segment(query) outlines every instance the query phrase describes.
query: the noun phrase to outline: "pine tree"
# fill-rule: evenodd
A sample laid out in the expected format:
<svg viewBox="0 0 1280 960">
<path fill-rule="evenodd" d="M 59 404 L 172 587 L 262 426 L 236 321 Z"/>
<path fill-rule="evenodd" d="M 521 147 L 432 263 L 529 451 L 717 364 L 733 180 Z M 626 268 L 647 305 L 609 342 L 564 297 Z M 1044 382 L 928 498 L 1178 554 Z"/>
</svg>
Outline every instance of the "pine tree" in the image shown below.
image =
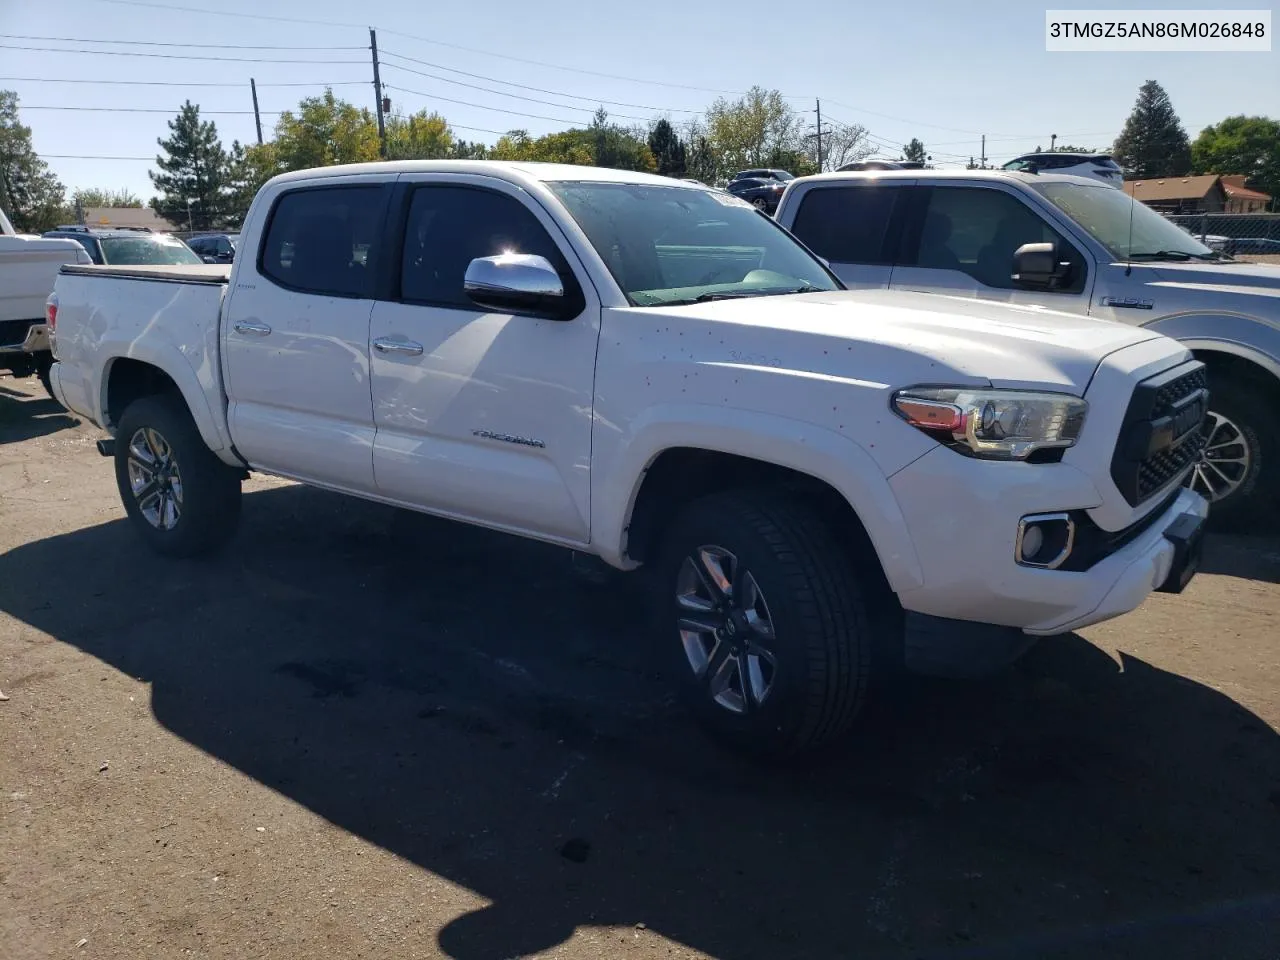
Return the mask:
<svg viewBox="0 0 1280 960">
<path fill-rule="evenodd" d="M 1191 166 L 1190 142 L 1167 94 L 1157 81 L 1145 82 L 1140 89 L 1134 108 L 1112 150 L 1112 155 L 1129 176 L 1142 179 L 1186 176 Z"/>
<path fill-rule="evenodd" d="M 648 145 L 657 163 L 657 173 L 666 176 L 684 176 L 687 169 L 686 147 L 667 119 L 659 119 L 648 135 Z"/>
<path fill-rule="evenodd" d="M 51 228 L 67 217 L 65 206 L 65 188 L 33 149 L 30 128 L 22 125 L 19 118 L 17 95 L 11 91 L 0 90 L 0 205 L 18 232 L 41 232 Z"/>
<path fill-rule="evenodd" d="M 926 153 L 924 144 L 917 138 L 912 138 L 910 142 L 903 147 L 903 160 L 922 163 L 929 159 Z"/>
<path fill-rule="evenodd" d="M 232 185 L 231 159 L 220 142 L 215 123 L 201 120 L 198 106 L 186 101 L 177 117 L 168 123 L 172 136 L 156 141 L 165 153 L 155 159 L 160 172 L 148 173 L 160 195 L 152 200 L 152 208 L 171 222 L 202 231 L 222 226 L 232 212 L 230 194 Z"/>
</svg>

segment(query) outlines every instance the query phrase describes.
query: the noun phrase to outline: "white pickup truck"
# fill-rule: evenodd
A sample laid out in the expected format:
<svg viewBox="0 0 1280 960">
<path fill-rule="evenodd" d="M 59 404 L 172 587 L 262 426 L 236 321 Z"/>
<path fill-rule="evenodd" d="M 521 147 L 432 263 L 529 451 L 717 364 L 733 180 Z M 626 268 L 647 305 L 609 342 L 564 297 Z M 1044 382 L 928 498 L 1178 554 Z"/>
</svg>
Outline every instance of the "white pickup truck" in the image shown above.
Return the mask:
<svg viewBox="0 0 1280 960">
<path fill-rule="evenodd" d="M 1056 173 L 922 169 L 828 174 L 790 181 L 777 209 L 776 220 L 822 257 L 847 286 L 926 292 L 1063 311 L 1134 324 L 1179 339 L 1206 365 L 1213 404 L 1205 425 L 1206 441 L 1191 485 L 1213 502 L 1214 523 L 1252 530 L 1280 517 L 1280 266 L 1241 262 L 1212 249 L 1124 192 L 1095 179 Z"/>
<path fill-rule="evenodd" d="M 7 371 L 17 378 L 38 374 L 45 387 L 49 388 L 48 372 L 52 362 L 45 318 L 45 303 L 53 287 L 60 266 L 65 263 L 90 263 L 90 258 L 80 246 L 71 240 L 50 239 L 17 234 L 5 214 L 0 210 L 0 372 Z"/>
<path fill-rule="evenodd" d="M 743 200 L 695 184 L 629 172 L 571 166 L 440 161 L 363 164 L 280 175 L 262 187 L 248 214 L 234 267 L 64 267 L 49 306 L 56 358 L 51 380 L 61 402 L 112 434 L 99 448 L 112 457 L 126 512 L 149 545 L 170 556 L 210 551 L 232 535 L 248 470 L 557 544 L 624 570 L 650 569 L 669 632 L 662 645 L 693 708 L 713 731 L 749 749 L 789 755 L 828 741 L 850 726 L 877 672 L 899 666 L 948 675 L 972 675 L 1008 663 L 1036 636 L 1057 634 L 1130 611 L 1155 589 L 1178 593 L 1195 572 L 1207 501 L 1182 485 L 1199 452 L 1205 370 L 1180 343 L 1148 330 L 1059 313 L 920 295 L 845 291 L 823 263 Z"/>
</svg>

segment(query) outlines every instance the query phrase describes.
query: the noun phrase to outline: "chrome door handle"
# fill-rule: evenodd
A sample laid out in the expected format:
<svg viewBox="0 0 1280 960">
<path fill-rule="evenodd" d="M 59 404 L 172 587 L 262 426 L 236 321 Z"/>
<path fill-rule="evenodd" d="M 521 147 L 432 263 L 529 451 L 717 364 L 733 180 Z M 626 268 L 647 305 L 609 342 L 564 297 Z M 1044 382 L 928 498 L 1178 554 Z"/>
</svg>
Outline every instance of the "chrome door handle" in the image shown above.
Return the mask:
<svg viewBox="0 0 1280 960">
<path fill-rule="evenodd" d="M 233 329 L 238 333 L 249 335 L 264 336 L 271 334 L 271 326 L 262 323 L 247 321 L 238 321 L 233 324 Z"/>
<path fill-rule="evenodd" d="M 416 356 L 422 354 L 424 350 L 423 346 L 416 342 L 386 338 L 378 338 L 373 341 L 374 348 L 382 353 L 392 353 Z"/>
</svg>

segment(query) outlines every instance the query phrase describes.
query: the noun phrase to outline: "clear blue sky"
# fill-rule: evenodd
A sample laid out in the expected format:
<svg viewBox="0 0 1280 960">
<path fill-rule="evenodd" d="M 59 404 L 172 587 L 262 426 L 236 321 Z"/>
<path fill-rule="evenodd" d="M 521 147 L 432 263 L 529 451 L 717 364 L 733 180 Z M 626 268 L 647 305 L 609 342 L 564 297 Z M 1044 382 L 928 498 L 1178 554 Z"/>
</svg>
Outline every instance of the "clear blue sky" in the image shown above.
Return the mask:
<svg viewBox="0 0 1280 960">
<path fill-rule="evenodd" d="M 606 107 L 623 123 L 667 112 L 677 122 L 706 107 L 720 91 L 741 91 L 754 84 L 781 90 L 798 109 L 810 110 L 821 96 L 825 120 L 864 124 L 894 155 L 911 136 L 922 138 L 938 164 L 962 163 L 988 135 L 988 159 L 1000 162 L 1050 139 L 1106 149 L 1120 129 L 1142 82 L 1154 78 L 1164 85 L 1190 134 L 1234 112 L 1280 117 L 1280 54 L 1046 53 L 1043 4 L 997 0 L 974 6 L 949 0 L 857 4 L 825 0 L 790 6 L 756 0 L 714 4 L 653 0 L 611 8 L 562 0 L 425 3 L 415 0 L 272 0 L 0 0 L 0 34 L 175 44 L 352 47 L 321 50 L 199 49 L 181 46 L 133 46 L 0 38 L 0 87 L 17 90 L 36 148 L 68 187 L 129 188 L 144 198 L 151 196 L 147 160 L 62 159 L 60 154 L 150 158 L 182 100 L 189 97 L 211 114 L 225 143 L 255 140 L 248 78 L 256 77 L 266 136 L 278 113 L 333 82 L 336 93 L 361 105 L 373 106 L 367 26 L 377 26 L 384 63 L 559 104 L 535 103 L 384 67 L 383 82 L 418 93 L 388 90 L 397 110 L 436 109 L 466 138 L 493 142 L 494 132 L 523 126 L 536 136 L 570 124 L 500 112 L 492 107 L 585 123 L 599 100 L 639 105 Z M 192 87 L 50 82 L 54 80 L 225 84 Z M 318 61 L 305 63 L 170 59 L 173 55 Z M 1128 0 L 1124 8 L 1212 7 L 1209 2 L 1149 4 Z M 129 56 L 34 50 L 30 47 L 127 51 Z M 1055 0 L 1054 8 L 1098 8 L 1102 3 Z M 109 112 L 122 107 L 161 109 L 162 113 Z M 34 108 L 93 107 L 90 112 Z M 1263 6 L 1240 0 L 1223 7 Z"/>
</svg>

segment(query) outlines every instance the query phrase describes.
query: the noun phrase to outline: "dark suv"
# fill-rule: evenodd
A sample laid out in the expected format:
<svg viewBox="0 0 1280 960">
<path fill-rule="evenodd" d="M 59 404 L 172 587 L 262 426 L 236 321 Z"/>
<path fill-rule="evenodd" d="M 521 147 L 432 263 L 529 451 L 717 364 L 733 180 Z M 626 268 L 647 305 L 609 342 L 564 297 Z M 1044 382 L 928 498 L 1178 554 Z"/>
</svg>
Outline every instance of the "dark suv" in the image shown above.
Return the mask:
<svg viewBox="0 0 1280 960">
<path fill-rule="evenodd" d="M 229 263 L 233 262 L 238 244 L 240 234 L 208 234 L 190 237 L 186 241 L 187 245 L 207 263 Z"/>
<path fill-rule="evenodd" d="M 772 168 L 757 168 L 738 172 L 730 179 L 730 184 L 740 180 L 749 179 L 771 181 L 776 181 L 784 184 L 788 181 L 795 179 L 794 175 L 785 170 Z"/>
<path fill-rule="evenodd" d="M 152 232 L 148 229 L 108 228 L 95 228 L 72 224 L 46 232 L 42 236 L 74 239 L 84 247 L 95 264 L 122 265 L 177 265 L 200 264 L 205 262 L 180 240 L 168 234 Z"/>
</svg>

